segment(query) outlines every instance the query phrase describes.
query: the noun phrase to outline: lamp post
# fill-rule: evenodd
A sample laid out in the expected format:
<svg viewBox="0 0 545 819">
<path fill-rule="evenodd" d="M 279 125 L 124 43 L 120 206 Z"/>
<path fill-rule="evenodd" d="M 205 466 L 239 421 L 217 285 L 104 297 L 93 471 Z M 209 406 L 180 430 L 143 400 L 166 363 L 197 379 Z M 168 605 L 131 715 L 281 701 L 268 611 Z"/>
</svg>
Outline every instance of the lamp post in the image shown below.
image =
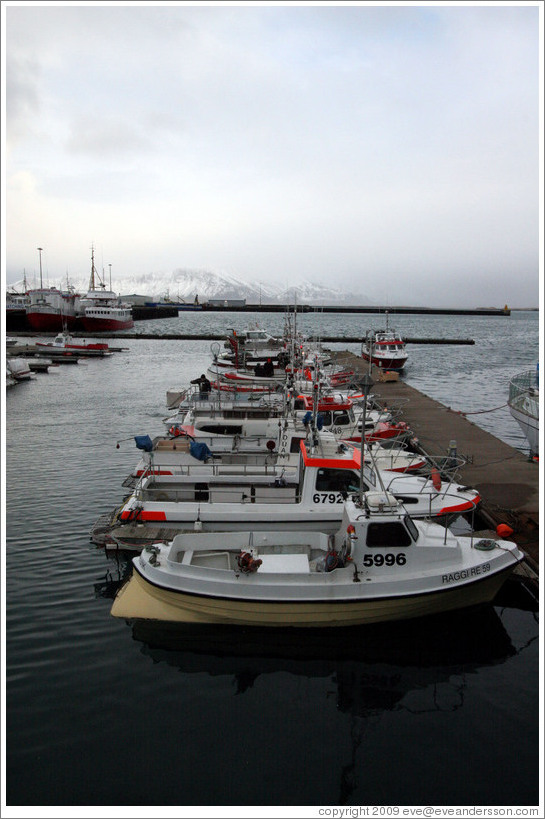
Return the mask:
<svg viewBox="0 0 545 819">
<path fill-rule="evenodd" d="M 43 287 L 42 278 L 42 252 L 43 248 L 39 247 L 38 248 L 39 254 L 40 274 L 40 289 L 44 288 Z"/>
<path fill-rule="evenodd" d="M 364 462 L 365 440 L 365 426 L 366 418 L 368 393 L 374 384 L 374 383 L 370 375 L 367 373 L 362 377 L 361 384 L 364 395 L 361 435 L 360 452 L 360 478 L 359 497 L 360 503 L 363 507 L 363 480 Z"/>
</svg>

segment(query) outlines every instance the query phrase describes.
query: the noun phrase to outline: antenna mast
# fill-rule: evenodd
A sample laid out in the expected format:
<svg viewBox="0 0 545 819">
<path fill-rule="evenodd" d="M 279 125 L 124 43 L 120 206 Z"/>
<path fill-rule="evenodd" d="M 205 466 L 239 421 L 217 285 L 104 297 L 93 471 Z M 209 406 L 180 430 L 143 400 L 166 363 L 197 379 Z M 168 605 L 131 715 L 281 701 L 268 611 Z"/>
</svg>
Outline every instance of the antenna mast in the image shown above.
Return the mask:
<svg viewBox="0 0 545 819">
<path fill-rule="evenodd" d="M 91 273 L 89 286 L 89 290 L 95 290 L 95 275 L 94 252 L 94 247 L 92 244 L 91 249 Z"/>
<path fill-rule="evenodd" d="M 43 289 L 42 272 L 42 252 L 43 248 L 39 247 L 38 248 L 39 254 L 40 274 L 40 289 Z"/>
</svg>

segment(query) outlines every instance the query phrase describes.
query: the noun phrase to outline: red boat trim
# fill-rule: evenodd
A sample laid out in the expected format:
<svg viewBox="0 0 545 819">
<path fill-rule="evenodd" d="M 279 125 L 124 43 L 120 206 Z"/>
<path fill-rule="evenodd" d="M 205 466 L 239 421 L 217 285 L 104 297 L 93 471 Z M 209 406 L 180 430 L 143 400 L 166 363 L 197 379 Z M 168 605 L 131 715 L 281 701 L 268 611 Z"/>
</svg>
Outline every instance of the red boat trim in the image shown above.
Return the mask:
<svg viewBox="0 0 545 819">
<path fill-rule="evenodd" d="M 458 512 L 468 511 L 476 507 L 482 500 L 478 494 L 473 501 L 467 501 L 461 504 L 455 506 L 447 507 L 442 508 L 438 513 L 439 516 L 448 515 L 453 513 Z"/>
<path fill-rule="evenodd" d="M 166 521 L 167 519 L 165 512 L 159 511 L 158 512 L 142 510 L 135 515 L 134 510 L 124 510 L 120 516 L 121 520 L 127 520 L 134 519 L 138 521 L 146 520 L 151 521 Z"/>
<path fill-rule="evenodd" d="M 308 453 L 305 443 L 302 439 L 300 445 L 301 450 L 305 466 L 333 468 L 348 469 L 359 469 L 361 464 L 360 453 L 356 448 L 352 448 L 352 458 L 350 459 L 315 457 Z"/>
<path fill-rule="evenodd" d="M 151 475 L 173 475 L 173 472 L 168 470 L 153 469 L 153 471 L 145 470 L 136 470 L 136 477 L 139 477 Z"/>
</svg>

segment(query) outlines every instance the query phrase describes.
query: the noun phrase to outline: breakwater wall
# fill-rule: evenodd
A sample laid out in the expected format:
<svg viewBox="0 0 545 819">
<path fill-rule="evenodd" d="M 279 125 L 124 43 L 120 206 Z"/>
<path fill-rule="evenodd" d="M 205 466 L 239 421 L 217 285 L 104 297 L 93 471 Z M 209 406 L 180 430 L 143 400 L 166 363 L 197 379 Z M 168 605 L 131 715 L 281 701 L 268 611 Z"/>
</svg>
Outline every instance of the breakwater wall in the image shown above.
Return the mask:
<svg viewBox="0 0 545 819">
<path fill-rule="evenodd" d="M 264 313 L 330 313 L 351 314 L 355 313 L 385 315 L 407 314 L 422 315 L 510 316 L 511 310 L 506 307 L 501 309 L 491 308 L 463 309 L 415 307 L 351 306 L 343 306 L 331 305 L 325 306 L 303 305 L 249 304 L 234 306 L 223 306 L 204 304 L 194 308 L 183 308 L 189 312 Z M 141 321 L 176 317 L 183 310 L 177 306 L 167 305 L 144 306 L 134 305 L 132 309 L 134 321 Z M 6 310 L 6 331 L 22 331 L 29 330 L 24 309 L 11 310 Z"/>
<path fill-rule="evenodd" d="M 479 308 L 473 309 L 451 308 L 433 308 L 409 306 L 376 306 L 302 305 L 292 306 L 294 305 L 258 304 L 248 304 L 241 306 L 221 306 L 202 304 L 203 311 L 283 313 L 287 312 L 314 313 L 357 313 L 389 315 L 402 314 L 429 315 L 465 315 L 488 316 L 509 316 L 511 312 L 507 305 L 503 308 Z"/>
<path fill-rule="evenodd" d="M 226 338 L 225 334 L 221 335 L 208 333 L 202 334 L 187 334 L 175 333 L 165 334 L 128 332 L 124 331 L 120 333 L 79 333 L 74 331 L 71 335 L 75 338 L 93 338 L 114 337 L 124 341 L 132 339 L 188 341 L 213 341 L 224 342 Z M 475 345 L 475 340 L 468 338 L 405 338 L 405 343 L 411 344 L 446 345 Z M 308 340 L 323 343 L 336 343 L 359 344 L 363 341 L 361 336 L 326 336 L 314 337 L 310 336 Z M 18 337 L 33 337 L 37 335 L 41 337 L 53 337 L 56 333 L 43 333 L 37 334 L 31 331 L 15 331 Z"/>
</svg>

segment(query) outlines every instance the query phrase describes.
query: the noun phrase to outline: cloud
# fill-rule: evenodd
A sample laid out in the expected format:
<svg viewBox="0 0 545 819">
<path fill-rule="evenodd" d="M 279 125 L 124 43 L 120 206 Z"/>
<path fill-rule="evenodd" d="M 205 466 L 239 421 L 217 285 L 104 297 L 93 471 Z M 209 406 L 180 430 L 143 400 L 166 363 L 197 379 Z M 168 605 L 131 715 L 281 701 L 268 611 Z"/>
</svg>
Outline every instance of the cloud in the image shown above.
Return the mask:
<svg viewBox="0 0 545 819">
<path fill-rule="evenodd" d="M 35 245 L 41 244 L 63 269 L 87 265 L 87 248 L 95 240 L 118 267 L 134 273 L 182 267 L 225 269 L 240 277 L 276 279 L 281 285 L 303 274 L 325 283 L 395 279 L 398 292 L 427 298 L 432 287 L 440 287 L 447 298 L 458 298 L 460 276 L 481 277 L 485 288 L 493 277 L 526 303 L 537 301 L 539 233 L 538 193 L 539 113 L 538 9 L 531 6 L 143 6 L 61 5 L 7 8 L 6 268 L 12 280 L 36 263 Z M 491 301 L 513 301 L 509 293 Z"/>
</svg>

